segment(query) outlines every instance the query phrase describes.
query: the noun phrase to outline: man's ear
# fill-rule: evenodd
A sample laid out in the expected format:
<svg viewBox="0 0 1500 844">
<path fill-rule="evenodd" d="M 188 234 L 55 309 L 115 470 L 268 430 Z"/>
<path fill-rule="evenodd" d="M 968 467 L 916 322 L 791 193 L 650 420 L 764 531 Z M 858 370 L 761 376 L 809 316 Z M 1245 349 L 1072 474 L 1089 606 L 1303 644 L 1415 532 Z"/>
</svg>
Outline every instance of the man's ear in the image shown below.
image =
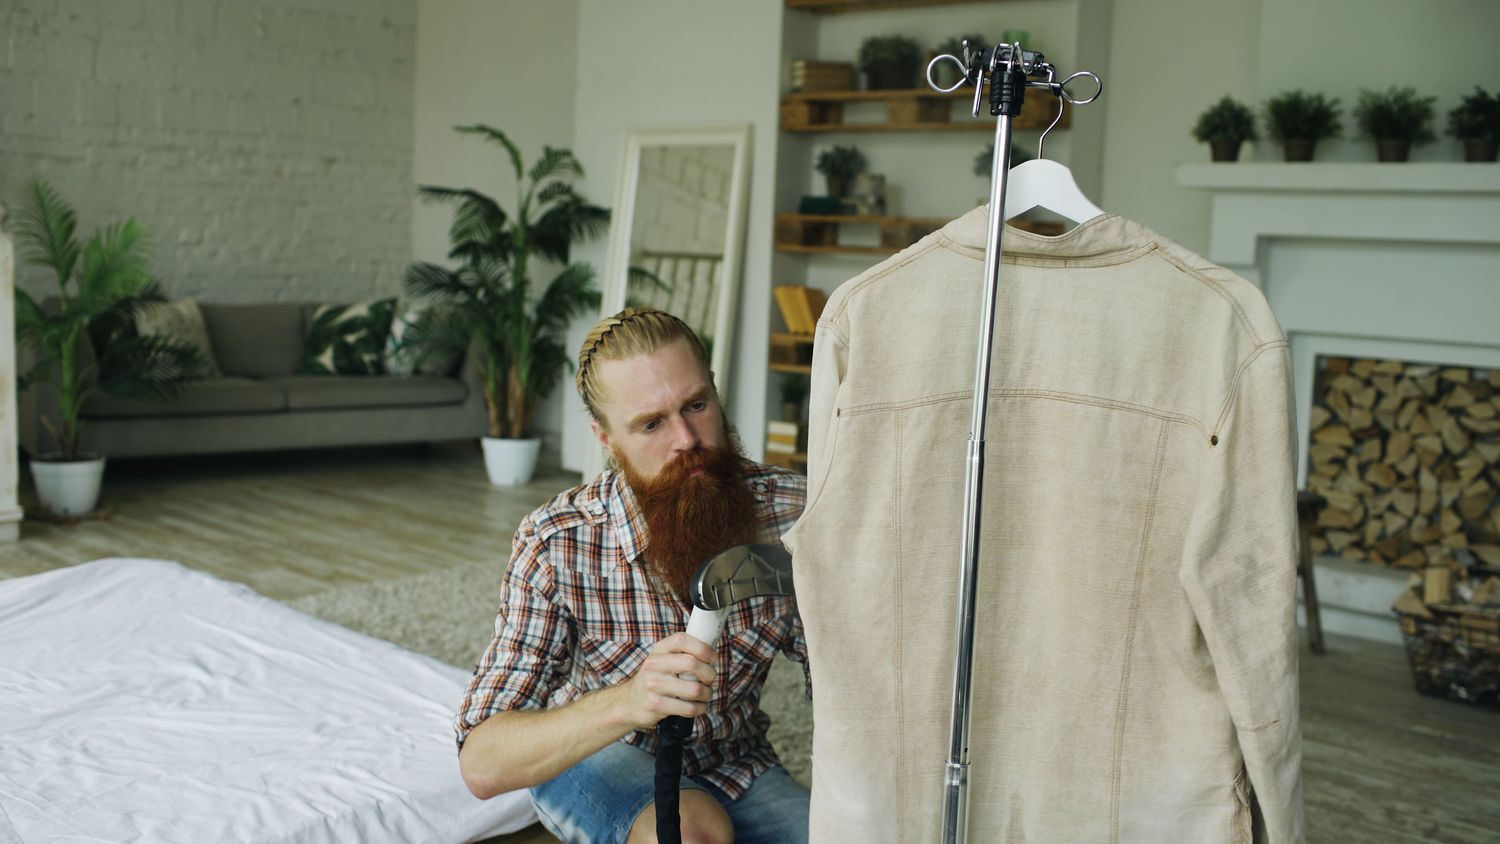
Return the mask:
<svg viewBox="0 0 1500 844">
<path fill-rule="evenodd" d="M 614 458 L 614 452 L 609 434 L 599 422 L 591 419 L 590 426 L 593 432 L 609 458 Z"/>
</svg>

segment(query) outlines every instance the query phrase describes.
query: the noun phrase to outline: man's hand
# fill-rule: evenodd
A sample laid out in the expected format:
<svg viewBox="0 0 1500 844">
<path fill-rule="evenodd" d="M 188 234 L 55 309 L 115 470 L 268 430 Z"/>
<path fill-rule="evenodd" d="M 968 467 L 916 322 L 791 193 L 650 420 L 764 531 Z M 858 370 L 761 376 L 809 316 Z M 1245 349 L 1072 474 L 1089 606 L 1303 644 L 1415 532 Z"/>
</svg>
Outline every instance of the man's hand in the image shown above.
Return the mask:
<svg viewBox="0 0 1500 844">
<path fill-rule="evenodd" d="M 639 669 L 622 687 L 625 694 L 624 710 L 626 719 L 637 729 L 649 729 L 666 716 L 675 715 L 691 718 L 704 713 L 716 677 L 714 649 L 701 641 L 684 633 L 678 633 L 656 643 Z"/>
</svg>

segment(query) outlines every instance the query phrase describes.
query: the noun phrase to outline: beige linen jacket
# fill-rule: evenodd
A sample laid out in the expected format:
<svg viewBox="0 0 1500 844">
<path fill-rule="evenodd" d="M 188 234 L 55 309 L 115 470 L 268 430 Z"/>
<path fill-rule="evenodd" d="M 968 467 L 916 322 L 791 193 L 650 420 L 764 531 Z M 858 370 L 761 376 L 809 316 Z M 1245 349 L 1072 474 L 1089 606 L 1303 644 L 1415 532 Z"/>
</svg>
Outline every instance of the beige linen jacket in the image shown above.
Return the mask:
<svg viewBox="0 0 1500 844">
<path fill-rule="evenodd" d="M 1288 345 L 1261 293 L 1250 284 L 1129 220 L 1104 215 L 1054 239 L 1007 229 L 990 397 L 970 743 L 971 842 L 1239 842 L 1303 840 L 1297 669 L 1294 443 Z M 965 465 L 982 297 L 987 207 L 981 207 L 838 288 L 817 327 L 811 403 L 808 508 L 788 535 L 815 690 L 811 830 L 814 842 L 922 842 L 939 840 L 950 713 Z"/>
</svg>

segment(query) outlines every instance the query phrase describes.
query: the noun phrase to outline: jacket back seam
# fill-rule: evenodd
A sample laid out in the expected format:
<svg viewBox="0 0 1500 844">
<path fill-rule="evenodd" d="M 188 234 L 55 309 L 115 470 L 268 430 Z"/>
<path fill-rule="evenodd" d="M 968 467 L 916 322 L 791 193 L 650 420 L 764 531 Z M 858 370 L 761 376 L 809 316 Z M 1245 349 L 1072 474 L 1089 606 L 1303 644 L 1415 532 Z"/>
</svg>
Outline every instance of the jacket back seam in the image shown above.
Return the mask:
<svg viewBox="0 0 1500 844">
<path fill-rule="evenodd" d="M 1125 640 L 1120 683 L 1117 696 L 1112 771 L 1110 823 L 1110 844 L 1118 844 L 1121 802 L 1123 751 L 1134 643 L 1136 637 L 1147 556 L 1159 495 L 1161 478 L 1164 466 L 1169 427 L 1167 420 L 1163 420 L 1159 432 L 1148 503 L 1140 541 Z"/>
</svg>

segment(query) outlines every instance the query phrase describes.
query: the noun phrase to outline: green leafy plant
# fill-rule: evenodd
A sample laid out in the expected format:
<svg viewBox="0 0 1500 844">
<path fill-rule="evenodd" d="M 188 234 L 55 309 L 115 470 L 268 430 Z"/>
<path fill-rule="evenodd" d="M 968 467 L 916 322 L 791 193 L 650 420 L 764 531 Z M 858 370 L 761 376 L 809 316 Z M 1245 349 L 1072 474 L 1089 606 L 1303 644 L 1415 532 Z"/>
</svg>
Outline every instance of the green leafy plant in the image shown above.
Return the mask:
<svg viewBox="0 0 1500 844">
<path fill-rule="evenodd" d="M 136 315 L 144 305 L 166 298 L 149 274 L 149 249 L 146 229 L 133 218 L 98 231 L 83 245 L 77 240 L 77 213 L 49 184 L 39 180 L 31 182 L 15 228 L 24 261 L 51 270 L 57 284 L 58 306 L 46 310 L 22 288 L 15 288 L 15 324 L 17 344 L 32 350 L 36 362 L 18 380 L 18 392 L 50 380 L 57 392 L 58 418 L 43 417 L 41 421 L 56 442 L 60 461 L 80 460 L 78 445 L 83 404 L 94 392 L 133 401 L 166 401 L 178 396 L 186 383 L 201 374 L 204 362 L 195 347 L 136 330 Z M 86 362 L 91 349 L 94 361 Z"/>
<path fill-rule="evenodd" d="M 864 155 L 856 146 L 834 146 L 820 152 L 816 160 L 815 169 L 826 177 L 837 179 L 846 179 L 854 177 L 866 169 L 867 161 Z"/>
<path fill-rule="evenodd" d="M 1310 93 L 1299 89 L 1284 92 L 1268 100 L 1266 104 L 1266 127 L 1271 137 L 1279 142 L 1294 139 L 1319 140 L 1338 137 L 1342 129 L 1339 102 L 1336 98 L 1329 98 L 1321 93 Z"/>
<path fill-rule="evenodd" d="M 915 85 L 921 60 L 921 47 L 914 39 L 900 35 L 871 36 L 862 42 L 858 54 L 858 65 L 866 73 L 870 89 L 891 89 L 908 88 Z"/>
<path fill-rule="evenodd" d="M 1500 95 L 1491 95 L 1477 85 L 1474 94 L 1463 97 L 1459 105 L 1448 113 L 1448 134 L 1462 140 L 1500 140 Z"/>
<path fill-rule="evenodd" d="M 424 200 L 454 204 L 448 257 L 457 264 L 456 269 L 421 261 L 408 266 L 404 282 L 408 294 L 434 304 L 411 328 L 413 342 L 423 355 L 450 355 L 477 346 L 491 437 L 520 439 L 529 433 L 529 413 L 537 400 L 549 394 L 573 365 L 564 343 L 570 321 L 599 307 L 600 298 L 591 266 L 568 262 L 573 241 L 598 235 L 608 226 L 609 210 L 590 204 L 568 181 L 583 174 L 582 167 L 570 150 L 547 147 L 528 169 L 518 148 L 502 131 L 483 124 L 454 127 L 457 132 L 499 145 L 507 154 L 518 182 L 515 215 L 508 214 L 496 200 L 474 189 L 421 186 L 418 193 Z M 565 266 L 537 296 L 532 293 L 532 258 L 549 260 Z"/>
<path fill-rule="evenodd" d="M 1200 115 L 1192 131 L 1193 138 L 1201 142 L 1210 143 L 1217 141 L 1236 143 L 1258 140 L 1254 114 L 1250 108 L 1226 95 Z"/>
<path fill-rule="evenodd" d="M 1418 144 L 1430 143 L 1435 137 L 1431 127 L 1434 118 L 1436 97 L 1421 97 L 1414 88 L 1393 86 L 1384 93 L 1362 89 L 1353 116 L 1362 136 L 1377 140 L 1403 140 Z"/>
</svg>

